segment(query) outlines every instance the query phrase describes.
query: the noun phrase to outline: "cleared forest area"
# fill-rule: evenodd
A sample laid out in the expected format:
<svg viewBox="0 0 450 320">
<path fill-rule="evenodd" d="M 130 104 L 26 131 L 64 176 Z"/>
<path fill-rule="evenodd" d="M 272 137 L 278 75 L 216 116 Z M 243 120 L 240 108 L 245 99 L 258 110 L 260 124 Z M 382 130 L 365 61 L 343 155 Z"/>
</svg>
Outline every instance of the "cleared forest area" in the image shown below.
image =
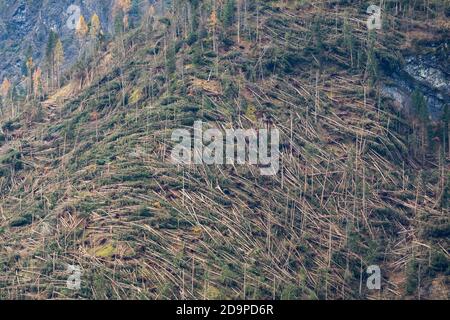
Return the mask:
<svg viewBox="0 0 450 320">
<path fill-rule="evenodd" d="M 381 1 L 383 29 L 367 31 L 369 1 L 283 1 L 233 0 L 191 1 L 177 0 L 162 9 L 159 3 L 134 17 L 125 1 L 118 1 L 116 32 L 112 38 L 102 37 L 88 16 L 85 28 L 78 29 L 80 56 L 76 65 L 63 73 L 57 53 L 51 68 L 37 77 L 31 60 L 25 91 L 18 95 L 10 84 L 2 98 L 0 144 L 0 299 L 84 298 L 89 299 L 396 299 L 404 298 L 449 299 L 449 243 L 450 155 L 448 102 L 437 119 L 430 118 L 422 91 L 413 91 L 410 103 L 399 109 L 393 100 L 383 95 L 383 86 L 395 82 L 408 54 L 448 56 L 449 1 Z M 195 120 L 202 120 L 206 127 L 231 128 L 276 128 L 281 132 L 280 169 L 276 176 L 261 176 L 256 165 L 202 165 L 176 166 L 170 162 L 172 130 L 192 127 Z M 369 290 L 364 283 L 369 265 L 381 266 L 382 290 Z M 82 268 L 81 290 L 67 289 L 67 265 L 76 265 Z"/>
</svg>

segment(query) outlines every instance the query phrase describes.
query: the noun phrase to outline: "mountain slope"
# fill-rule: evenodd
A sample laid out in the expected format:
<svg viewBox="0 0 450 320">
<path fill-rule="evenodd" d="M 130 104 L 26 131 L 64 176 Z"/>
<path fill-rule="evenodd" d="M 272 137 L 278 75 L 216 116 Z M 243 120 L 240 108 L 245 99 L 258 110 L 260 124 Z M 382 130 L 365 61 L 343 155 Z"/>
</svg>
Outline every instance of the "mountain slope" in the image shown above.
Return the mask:
<svg viewBox="0 0 450 320">
<path fill-rule="evenodd" d="M 443 122 L 431 122 L 416 111 L 419 99 L 397 106 L 397 101 L 383 96 L 383 86 L 396 84 L 393 74 L 402 70 L 406 52 L 427 48 L 427 42 L 410 43 L 411 31 L 421 34 L 415 39 L 431 37 L 443 44 L 449 29 L 435 22 L 444 20 L 448 1 L 444 10 L 432 10 L 427 18 L 422 7 L 400 7 L 393 2 L 385 3 L 383 29 L 368 33 L 365 23 L 368 1 L 353 5 L 346 1 L 238 1 L 229 10 L 229 1 L 176 1 L 159 16 L 147 12 L 139 27 L 118 35 L 101 50 L 83 58 L 69 73 L 62 87 L 38 99 L 16 100 L 14 116 L 7 108 L 3 113 L 0 186 L 0 298 L 9 298 L 180 299 L 255 298 L 265 299 L 448 298 L 449 155 Z M 248 165 L 205 165 L 175 166 L 170 160 L 172 130 L 191 128 L 196 119 L 220 128 L 277 128 L 281 131 L 280 170 L 276 176 L 261 176 L 257 167 Z M 378 264 L 382 272 L 382 291 L 370 290 L 365 286 L 366 268 Z M 68 264 L 82 267 L 81 290 L 69 290 L 66 285 Z M 411 24 L 411 18 L 422 19 L 423 24 Z"/>
</svg>

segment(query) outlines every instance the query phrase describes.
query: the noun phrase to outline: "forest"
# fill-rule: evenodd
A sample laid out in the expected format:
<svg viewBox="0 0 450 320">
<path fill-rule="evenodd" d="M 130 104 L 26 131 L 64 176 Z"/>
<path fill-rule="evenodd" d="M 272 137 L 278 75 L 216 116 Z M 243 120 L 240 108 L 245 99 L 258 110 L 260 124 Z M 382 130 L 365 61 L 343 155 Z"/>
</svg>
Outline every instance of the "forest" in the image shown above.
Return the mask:
<svg viewBox="0 0 450 320">
<path fill-rule="evenodd" d="M 0 54 L 7 62 L 13 49 L 20 62 L 1 69 L 0 104 L 0 299 L 262 299 L 266 300 L 449 299 L 450 182 L 450 70 L 449 66 L 450 0 L 279 0 L 187 0 L 157 1 L 111 0 L 108 8 L 96 11 L 82 0 L 74 29 L 67 28 L 69 2 L 61 1 L 62 11 L 56 28 L 45 27 L 45 36 L 23 44 L 9 37 L 8 11 L 13 22 L 21 5 L 25 13 L 34 9 L 20 0 L 0 3 Z M 171 138 L 175 129 L 191 130 L 196 121 L 202 121 L 205 128 L 279 130 L 279 169 L 275 175 L 265 176 L 255 164 L 173 164 L 170 160 L 175 143 Z M 381 271 L 381 289 L 367 287 L 368 267 L 376 265 Z M 80 284 L 76 290 L 67 285 L 68 265 L 80 267 Z M 380 7 L 380 28 L 367 27 L 373 14 L 366 10 L 371 4 Z M 37 1 L 41 11 L 44 16 L 47 3 Z"/>
</svg>

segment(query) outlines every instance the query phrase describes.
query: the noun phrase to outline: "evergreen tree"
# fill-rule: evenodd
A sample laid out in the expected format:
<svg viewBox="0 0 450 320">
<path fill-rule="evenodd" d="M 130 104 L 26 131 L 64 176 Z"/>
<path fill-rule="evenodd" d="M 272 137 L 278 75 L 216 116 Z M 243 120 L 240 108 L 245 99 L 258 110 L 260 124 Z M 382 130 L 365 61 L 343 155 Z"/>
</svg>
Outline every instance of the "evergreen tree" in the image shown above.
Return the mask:
<svg viewBox="0 0 450 320">
<path fill-rule="evenodd" d="M 46 47 L 45 58 L 45 66 L 47 70 L 47 84 L 50 80 L 53 88 L 53 79 L 55 71 L 55 59 L 54 52 L 56 43 L 58 39 L 58 35 L 57 34 L 54 30 L 50 30 L 50 31 Z"/>
<path fill-rule="evenodd" d="M 228 28 L 232 26 L 234 21 L 235 7 L 235 0 L 227 0 L 225 3 L 223 11 L 223 15 L 222 19 L 224 28 Z"/>
<path fill-rule="evenodd" d="M 425 98 L 421 92 L 419 92 L 421 91 L 417 89 L 413 92 L 412 97 L 412 102 L 413 108 L 420 121 L 423 123 L 428 123 L 429 119 L 429 115 L 427 105 Z"/>
<path fill-rule="evenodd" d="M 191 18 L 190 16 L 191 24 L 191 32 L 195 32 L 198 31 L 199 23 L 199 15 L 197 9 L 198 11 L 199 4 L 199 0 L 189 0 L 189 2 L 191 6 Z"/>
<path fill-rule="evenodd" d="M 117 13 L 116 14 L 114 18 L 114 30 L 116 34 L 120 34 L 123 32 L 124 28 L 123 19 L 124 21 L 124 16 L 122 11 L 121 11 Z"/>
<path fill-rule="evenodd" d="M 32 95 L 33 90 L 33 75 L 34 65 L 33 58 L 31 57 L 29 57 L 26 64 L 27 65 L 28 83 L 28 88 L 27 97 Z"/>
<path fill-rule="evenodd" d="M 354 44 L 355 40 L 354 38 L 353 31 L 347 17 L 345 17 L 343 30 L 344 44 L 348 51 L 349 52 L 351 65 L 353 68 L 354 60 L 353 54 L 354 50 Z"/>
<path fill-rule="evenodd" d="M 365 79 L 369 79 L 369 86 L 373 85 L 377 81 L 378 77 L 378 65 L 375 52 L 375 36 L 376 36 L 375 32 L 371 31 L 370 30 L 367 48 L 366 52 L 367 56 L 366 68 L 365 73 Z"/>
<path fill-rule="evenodd" d="M 216 36 L 217 26 L 218 22 L 217 15 L 215 8 L 214 7 L 209 18 L 209 28 L 212 35 L 213 45 L 213 51 L 216 52 L 217 52 L 217 41 Z"/>
<path fill-rule="evenodd" d="M 129 14 L 130 18 L 130 26 L 131 28 L 135 28 L 138 26 L 141 19 L 140 2 L 139 0 L 132 0 Z"/>
<path fill-rule="evenodd" d="M 175 48 L 174 46 L 170 46 L 167 51 L 166 62 L 166 69 L 168 77 L 169 79 L 174 72 L 175 74 L 176 68 L 176 55 Z"/>
<path fill-rule="evenodd" d="M 23 76 L 27 77 L 29 74 L 28 75 L 28 70 L 27 63 L 30 58 L 32 58 L 32 53 L 33 51 L 31 46 L 28 46 L 28 47 L 25 54 L 25 58 L 22 65 L 21 69 L 22 73 Z"/>
<path fill-rule="evenodd" d="M 411 98 L 412 100 L 412 106 L 416 116 L 418 120 L 418 132 L 420 140 L 420 144 L 422 155 L 422 161 L 426 160 L 425 159 L 425 155 L 426 147 L 430 138 L 431 132 L 430 121 L 427 103 L 425 98 L 421 92 L 417 88 L 413 93 Z"/>
<path fill-rule="evenodd" d="M 113 12 L 114 20 L 114 28 L 116 33 L 121 33 L 128 28 L 128 14 L 131 8 L 131 0 L 116 0 L 114 7 L 114 14 Z"/>
<path fill-rule="evenodd" d="M 57 85 L 59 89 L 60 86 L 60 76 L 61 68 L 64 62 L 64 51 L 63 46 L 61 41 L 58 36 L 58 38 L 55 45 L 54 52 L 54 58 L 55 74 L 57 81 Z"/>
<path fill-rule="evenodd" d="M 444 152 L 446 152 L 450 153 L 450 108 L 448 104 L 447 103 L 444 107 L 444 111 L 442 117 L 442 141 L 444 149 Z"/>
<path fill-rule="evenodd" d="M 322 19 L 319 17 L 315 17 L 313 22 L 312 29 L 312 33 L 315 49 L 318 54 L 322 53 L 323 49 L 324 49 L 322 32 L 321 27 L 322 23 Z"/>
<path fill-rule="evenodd" d="M 50 30 L 50 31 L 47 43 L 45 56 L 47 65 L 49 66 L 53 66 L 54 59 L 53 52 L 54 54 L 54 49 L 56 42 L 57 38 L 58 38 L 57 34 L 54 30 Z"/>
</svg>

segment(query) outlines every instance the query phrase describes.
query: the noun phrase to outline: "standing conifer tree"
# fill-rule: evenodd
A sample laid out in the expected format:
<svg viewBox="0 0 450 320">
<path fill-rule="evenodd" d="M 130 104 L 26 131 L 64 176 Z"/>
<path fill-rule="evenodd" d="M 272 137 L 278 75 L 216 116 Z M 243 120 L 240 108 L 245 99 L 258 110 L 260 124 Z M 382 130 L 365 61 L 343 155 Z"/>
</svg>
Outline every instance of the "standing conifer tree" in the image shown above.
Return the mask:
<svg viewBox="0 0 450 320">
<path fill-rule="evenodd" d="M 63 46 L 61 41 L 58 36 L 58 38 L 55 45 L 54 51 L 54 55 L 55 75 L 56 79 L 58 88 L 60 87 L 61 83 L 60 77 L 61 73 L 61 69 L 64 62 L 64 51 Z"/>
<path fill-rule="evenodd" d="M 412 106 L 418 121 L 418 131 L 420 142 L 420 147 L 423 163 L 425 160 L 426 147 L 429 139 L 430 126 L 430 122 L 428 108 L 426 100 L 420 90 L 416 89 L 412 95 Z"/>
<path fill-rule="evenodd" d="M 444 108 L 442 123 L 443 122 L 442 136 L 443 135 L 442 139 L 443 139 L 444 152 L 448 152 L 449 156 L 450 154 L 450 108 L 448 104 L 446 104 Z"/>
<path fill-rule="evenodd" d="M 56 41 L 58 37 L 55 31 L 54 30 L 50 30 L 50 31 L 47 43 L 45 55 L 45 67 L 47 76 L 46 77 L 47 87 L 54 87 L 53 83 L 54 69 L 54 50 L 56 42 Z"/>
<path fill-rule="evenodd" d="M 235 1 L 236 0 L 227 0 L 225 3 L 224 7 L 222 21 L 223 19 L 223 24 L 224 28 L 228 28 L 231 27 L 234 21 Z"/>
<path fill-rule="evenodd" d="M 33 58 L 31 57 L 29 57 L 27 61 L 27 66 L 28 82 L 27 99 L 32 95 L 33 91 L 33 73 L 34 67 Z"/>
</svg>

